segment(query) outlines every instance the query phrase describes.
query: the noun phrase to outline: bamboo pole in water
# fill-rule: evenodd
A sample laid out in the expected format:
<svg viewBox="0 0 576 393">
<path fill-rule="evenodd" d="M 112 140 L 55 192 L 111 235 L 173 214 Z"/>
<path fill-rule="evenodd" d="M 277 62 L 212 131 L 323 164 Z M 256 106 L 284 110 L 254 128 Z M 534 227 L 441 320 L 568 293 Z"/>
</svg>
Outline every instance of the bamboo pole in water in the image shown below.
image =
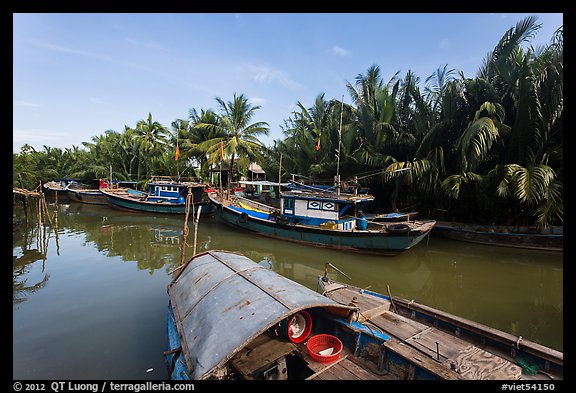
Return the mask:
<svg viewBox="0 0 576 393">
<path fill-rule="evenodd" d="M 200 215 L 202 206 L 199 206 L 195 221 L 194 222 L 194 235 L 193 252 L 193 256 L 196 255 L 197 237 L 197 232 Z"/>
<path fill-rule="evenodd" d="M 185 220 L 184 224 L 183 237 L 181 249 L 180 262 L 180 266 L 182 266 L 184 261 L 186 242 L 186 240 L 188 232 L 188 222 L 190 206 L 190 202 L 192 194 L 192 190 L 190 186 L 188 189 L 188 193 L 186 199 Z"/>
</svg>

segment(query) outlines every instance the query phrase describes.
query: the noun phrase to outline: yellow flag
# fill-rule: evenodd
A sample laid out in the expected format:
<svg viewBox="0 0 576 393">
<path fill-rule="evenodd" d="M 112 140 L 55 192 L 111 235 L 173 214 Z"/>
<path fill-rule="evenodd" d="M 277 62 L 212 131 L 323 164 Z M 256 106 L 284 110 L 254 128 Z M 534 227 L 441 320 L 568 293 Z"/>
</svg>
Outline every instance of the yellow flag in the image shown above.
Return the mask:
<svg viewBox="0 0 576 393">
<path fill-rule="evenodd" d="M 177 144 L 175 155 L 175 160 L 178 160 L 179 158 L 180 153 L 178 145 Z"/>
</svg>

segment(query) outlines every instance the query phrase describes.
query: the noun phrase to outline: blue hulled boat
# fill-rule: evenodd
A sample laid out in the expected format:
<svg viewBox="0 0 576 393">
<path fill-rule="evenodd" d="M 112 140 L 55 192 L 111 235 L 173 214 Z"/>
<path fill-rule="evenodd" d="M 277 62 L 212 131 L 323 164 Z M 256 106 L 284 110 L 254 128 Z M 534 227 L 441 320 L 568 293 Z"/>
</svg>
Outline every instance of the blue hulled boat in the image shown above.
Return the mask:
<svg viewBox="0 0 576 393">
<path fill-rule="evenodd" d="M 238 253 L 213 250 L 198 254 L 176 270 L 174 278 L 168 286 L 167 349 L 164 353 L 170 378 L 176 380 L 396 380 L 400 379 L 433 380 L 477 380 L 488 379 L 542 381 L 563 378 L 563 353 L 538 344 L 403 298 L 387 296 L 338 282 L 328 277 L 329 262 L 324 273 L 318 277 L 318 293 L 267 268 Z"/>
<path fill-rule="evenodd" d="M 280 209 L 245 198 L 233 195 L 222 199 L 218 193 L 209 193 L 209 197 L 216 208 L 216 215 L 230 225 L 266 236 L 303 243 L 335 248 L 384 254 L 397 254 L 412 248 L 428 235 L 435 224 L 435 220 L 409 220 L 398 222 L 382 222 L 366 219 L 361 210 L 375 198 L 370 194 L 348 193 L 336 192 L 330 189 L 313 191 L 300 189 L 282 192 L 280 200 Z"/>
<path fill-rule="evenodd" d="M 175 214 L 186 214 L 186 201 L 188 193 L 191 192 L 190 209 L 190 214 L 201 206 L 201 215 L 209 214 L 214 212 L 210 202 L 206 197 L 204 191 L 206 184 L 194 181 L 175 181 L 168 177 L 162 177 L 158 176 L 151 179 L 148 183 L 149 191 L 145 192 L 129 188 L 107 188 L 99 190 L 106 196 L 106 201 L 111 207 L 124 210 L 141 212 Z"/>
</svg>

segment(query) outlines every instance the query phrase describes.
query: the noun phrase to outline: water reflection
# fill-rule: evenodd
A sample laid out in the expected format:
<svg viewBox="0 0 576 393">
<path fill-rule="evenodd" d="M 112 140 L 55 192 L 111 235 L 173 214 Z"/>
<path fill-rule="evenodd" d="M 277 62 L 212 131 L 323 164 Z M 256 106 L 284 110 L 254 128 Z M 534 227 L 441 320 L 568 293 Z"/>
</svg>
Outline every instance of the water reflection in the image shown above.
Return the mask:
<svg viewBox="0 0 576 393">
<path fill-rule="evenodd" d="M 23 249 L 18 251 L 23 255 L 19 256 L 13 255 L 13 304 L 15 305 L 23 302 L 27 300 L 27 295 L 34 293 L 45 286 L 49 278 L 47 273 L 37 281 L 32 283 L 29 282 L 30 268 L 30 264 L 43 259 L 43 254 L 38 251 L 38 249 Z"/>
<path fill-rule="evenodd" d="M 58 203 L 58 232 L 47 230 L 47 237 L 42 238 L 43 228 L 36 225 L 34 212 L 29 212 L 27 223 L 20 205 L 15 207 L 15 216 L 23 221 L 13 235 L 13 298 L 15 323 L 14 344 L 23 360 L 15 355 L 14 378 L 22 378 L 31 369 L 49 379 L 56 377 L 69 378 L 71 372 L 80 378 L 165 379 L 164 373 L 141 374 L 148 369 L 163 370 L 162 352 L 165 344 L 165 308 L 167 304 L 166 288 L 172 271 L 180 265 L 184 230 L 183 216 L 149 215 L 119 211 L 103 206 L 72 203 Z M 318 276 L 323 275 L 327 261 L 351 277 L 352 284 L 385 294 L 389 287 L 392 294 L 417 301 L 560 350 L 563 346 L 563 254 L 462 243 L 447 239 L 431 237 L 404 254 L 393 257 L 359 254 L 297 244 L 263 237 L 231 228 L 213 218 L 201 217 L 197 235 L 197 252 L 218 249 L 240 252 L 260 264 L 315 290 Z M 74 356 L 55 364 L 48 359 L 58 358 L 63 345 L 69 342 L 73 331 L 82 332 L 98 325 L 98 335 L 85 336 L 78 332 L 77 344 L 88 346 L 93 356 L 82 366 L 77 364 L 80 360 Z M 184 261 L 193 255 L 194 223 L 190 218 L 184 253 Z M 111 351 L 109 342 L 114 342 L 114 348 L 122 348 L 123 364 L 132 364 L 127 368 L 119 366 L 118 351 Z M 348 282 L 347 278 L 334 269 L 328 269 L 330 278 Z M 69 316 L 74 311 L 75 324 L 71 323 Z M 145 350 L 141 343 L 152 343 Z M 50 211 L 54 212 L 55 204 L 49 204 Z M 35 330 L 41 324 L 42 332 Z M 120 333 L 117 326 L 124 326 Z"/>
</svg>

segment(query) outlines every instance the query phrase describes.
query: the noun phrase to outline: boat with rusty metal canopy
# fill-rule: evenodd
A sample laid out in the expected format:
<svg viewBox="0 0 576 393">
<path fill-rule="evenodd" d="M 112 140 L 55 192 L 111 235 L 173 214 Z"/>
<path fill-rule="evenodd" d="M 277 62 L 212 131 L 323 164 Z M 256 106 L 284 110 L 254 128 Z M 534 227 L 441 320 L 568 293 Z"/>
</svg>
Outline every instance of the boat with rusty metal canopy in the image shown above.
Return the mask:
<svg viewBox="0 0 576 393">
<path fill-rule="evenodd" d="M 319 293 L 285 277 L 239 253 L 211 250 L 196 255 L 175 270 L 173 279 L 168 286 L 167 349 L 164 353 L 170 378 L 176 380 L 394 380 L 402 379 L 463 380 L 497 379 L 508 380 L 555 380 L 563 378 L 563 353 L 538 344 L 412 301 L 379 294 L 345 284 L 329 278 L 328 269 L 337 267 L 327 263 L 324 275 L 318 277 Z"/>
</svg>

